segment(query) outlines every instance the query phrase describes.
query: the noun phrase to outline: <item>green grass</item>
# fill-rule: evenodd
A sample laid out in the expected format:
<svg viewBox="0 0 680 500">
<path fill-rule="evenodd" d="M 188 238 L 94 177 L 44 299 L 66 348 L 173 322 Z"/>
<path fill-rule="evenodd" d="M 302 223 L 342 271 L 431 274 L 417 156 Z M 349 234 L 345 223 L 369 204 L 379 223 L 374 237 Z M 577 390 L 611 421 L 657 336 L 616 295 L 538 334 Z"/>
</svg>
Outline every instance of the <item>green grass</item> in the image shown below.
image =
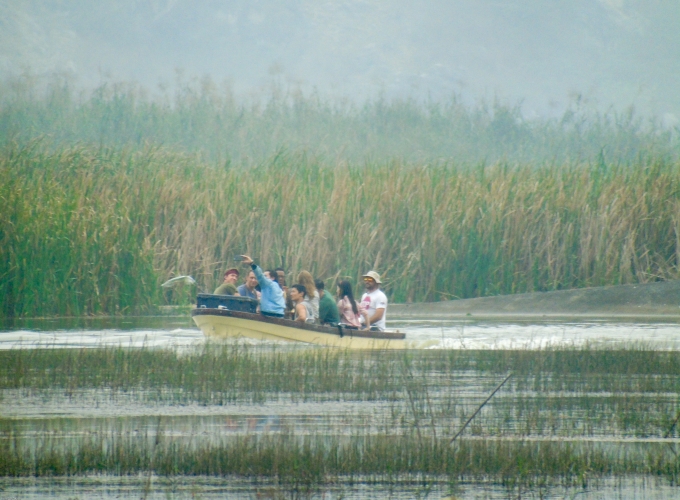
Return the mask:
<svg viewBox="0 0 680 500">
<path fill-rule="evenodd" d="M 628 166 L 597 162 L 546 167 L 500 164 L 469 169 L 446 163 L 377 162 L 360 166 L 340 162 L 327 162 L 311 156 L 282 153 L 251 167 L 221 166 L 153 147 L 137 150 L 78 146 L 52 151 L 39 140 L 26 146 L 10 145 L 0 151 L 0 313 L 6 317 L 128 313 L 150 311 L 158 304 L 189 301 L 195 289 L 164 295 L 158 285 L 173 275 L 190 274 L 198 280 L 198 290 L 213 291 L 224 268 L 233 264 L 233 254 L 250 253 L 264 266 L 286 266 L 290 282 L 302 268 L 329 281 L 337 275 L 357 280 L 367 269 L 376 268 L 385 278 L 385 288 L 393 301 L 434 300 L 649 281 L 678 278 L 680 183 L 680 162 L 655 159 Z"/>
</svg>

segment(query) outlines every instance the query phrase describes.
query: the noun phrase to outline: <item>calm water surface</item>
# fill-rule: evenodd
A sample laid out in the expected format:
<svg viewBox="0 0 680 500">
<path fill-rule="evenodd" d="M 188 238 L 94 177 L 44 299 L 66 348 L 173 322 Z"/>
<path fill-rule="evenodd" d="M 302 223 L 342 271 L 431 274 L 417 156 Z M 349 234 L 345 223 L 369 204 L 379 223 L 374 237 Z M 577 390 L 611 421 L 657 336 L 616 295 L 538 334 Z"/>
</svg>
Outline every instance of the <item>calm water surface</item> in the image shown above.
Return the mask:
<svg viewBox="0 0 680 500">
<path fill-rule="evenodd" d="M 584 344 L 607 345 L 638 343 L 646 347 L 662 349 L 680 349 L 680 324 L 675 322 L 622 320 L 545 319 L 541 320 L 464 319 L 412 320 L 390 316 L 389 328 L 406 332 L 408 341 L 426 342 L 434 349 L 535 349 L 550 346 L 579 346 Z M 156 316 L 152 317 L 112 318 L 31 319 L 0 323 L 0 349 L 36 347 L 92 347 L 112 345 L 159 347 L 179 347 L 197 345 L 205 342 L 205 338 L 188 316 Z"/>
</svg>

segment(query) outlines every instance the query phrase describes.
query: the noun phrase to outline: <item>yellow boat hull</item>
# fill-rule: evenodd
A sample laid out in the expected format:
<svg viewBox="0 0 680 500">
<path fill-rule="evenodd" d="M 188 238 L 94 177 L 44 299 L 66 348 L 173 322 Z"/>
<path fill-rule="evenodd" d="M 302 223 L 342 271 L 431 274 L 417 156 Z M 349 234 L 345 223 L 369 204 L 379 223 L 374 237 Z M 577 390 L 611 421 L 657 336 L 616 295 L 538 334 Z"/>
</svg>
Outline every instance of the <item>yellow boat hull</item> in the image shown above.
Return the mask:
<svg viewBox="0 0 680 500">
<path fill-rule="evenodd" d="M 206 336 L 218 338 L 247 338 L 260 340 L 299 342 L 325 346 L 352 349 L 375 349 L 379 350 L 392 349 L 404 349 L 409 347 L 404 339 L 404 335 L 397 332 L 373 332 L 332 328 L 315 325 L 304 325 L 287 320 L 266 317 L 256 314 L 238 312 L 221 309 L 193 309 L 192 314 L 193 320 Z"/>
</svg>

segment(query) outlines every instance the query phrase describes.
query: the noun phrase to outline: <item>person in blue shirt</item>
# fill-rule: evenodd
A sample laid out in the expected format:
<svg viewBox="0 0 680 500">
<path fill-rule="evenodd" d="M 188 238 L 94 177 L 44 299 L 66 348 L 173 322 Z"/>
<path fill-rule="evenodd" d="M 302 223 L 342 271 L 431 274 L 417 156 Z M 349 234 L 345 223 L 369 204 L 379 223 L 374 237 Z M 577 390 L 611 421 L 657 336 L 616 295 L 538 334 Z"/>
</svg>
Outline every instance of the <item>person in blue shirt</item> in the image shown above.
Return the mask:
<svg viewBox="0 0 680 500">
<path fill-rule="evenodd" d="M 266 276 L 258 265 L 254 263 L 253 259 L 246 255 L 242 255 L 242 262 L 246 265 L 250 265 L 252 270 L 256 277 L 261 289 L 260 304 L 260 310 L 263 315 L 283 318 L 285 311 L 285 301 L 282 289 L 275 280 L 277 276 L 275 272 L 271 272 L 273 280 Z"/>
</svg>

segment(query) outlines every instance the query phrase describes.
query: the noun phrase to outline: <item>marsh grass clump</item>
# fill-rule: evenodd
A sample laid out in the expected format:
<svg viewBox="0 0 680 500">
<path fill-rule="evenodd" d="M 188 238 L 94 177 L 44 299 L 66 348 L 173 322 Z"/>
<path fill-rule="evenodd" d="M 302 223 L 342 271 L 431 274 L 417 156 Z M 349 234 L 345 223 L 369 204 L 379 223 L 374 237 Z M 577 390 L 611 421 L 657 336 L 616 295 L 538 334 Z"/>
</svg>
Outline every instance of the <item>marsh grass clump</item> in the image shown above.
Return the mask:
<svg viewBox="0 0 680 500">
<path fill-rule="evenodd" d="M 52 349 L 19 349 L 0 352 L 0 395 L 3 399 L 22 398 L 50 404 L 81 400 L 152 405 L 157 406 L 194 404 L 226 407 L 244 404 L 310 404 L 328 402 L 378 404 L 369 425 L 359 415 L 357 423 L 379 431 L 389 429 L 423 439 L 431 434 L 433 438 L 453 437 L 484 398 L 510 371 L 514 374 L 510 382 L 485 408 L 466 432 L 470 435 L 503 437 L 509 433 L 542 438 L 553 437 L 616 436 L 622 438 L 675 437 L 680 430 L 675 425 L 680 384 L 677 352 L 582 348 L 577 350 L 509 351 L 410 351 L 390 353 L 358 352 L 316 348 L 279 348 L 209 344 L 192 351 L 144 348 Z M 611 363 L 628 368 L 613 371 Z M 355 417 L 351 412 L 346 415 L 350 423 Z M 582 355 L 583 364 L 572 361 Z"/>
<path fill-rule="evenodd" d="M 22 388 L 37 391 L 55 389 L 75 390 L 82 389 L 108 389 L 114 394 L 139 391 L 160 401 L 195 401 L 211 404 L 225 404 L 229 402 L 248 400 L 256 401 L 275 400 L 282 394 L 288 394 L 295 399 L 317 398 L 325 394 L 336 399 L 346 394 L 353 398 L 368 399 L 387 397 L 396 390 L 395 378 L 400 364 L 393 358 L 381 358 L 372 353 L 356 354 L 347 351 L 327 349 L 275 349 L 249 346 L 241 344 L 207 344 L 197 349 L 187 352 L 166 349 L 111 347 L 92 349 L 23 349 L 0 351 L 0 358 L 7 363 L 0 370 L 0 388 Z"/>
<path fill-rule="evenodd" d="M 650 391 L 667 393 L 680 390 L 680 356 L 677 352 L 619 348 L 615 349 L 586 347 L 574 349 L 550 348 L 530 351 L 508 350 L 436 350 L 393 352 L 352 351 L 299 346 L 279 347 L 208 343 L 191 350 L 113 347 L 71 349 L 64 348 L 0 350 L 0 389 L 9 389 L 103 388 L 122 391 L 181 388 L 183 397 L 207 401 L 218 395 L 228 401 L 248 395 L 268 399 L 279 393 L 291 393 L 301 398 L 324 393 L 371 399 L 389 397 L 411 387 L 414 394 L 422 395 L 424 387 L 448 386 L 455 383 L 457 378 L 471 372 L 483 375 L 492 383 L 508 371 L 514 374 L 512 384 L 518 390 L 616 392 L 621 393 Z"/>
<path fill-rule="evenodd" d="M 249 253 L 263 263 L 282 265 L 292 274 L 303 268 L 329 280 L 345 275 L 357 282 L 366 269 L 378 268 L 386 278 L 385 287 L 393 302 L 433 300 L 651 281 L 677 278 L 679 186 L 680 172 L 677 161 L 642 159 L 634 166 L 596 162 L 547 166 L 496 164 L 469 169 L 449 162 L 415 163 L 377 161 L 364 165 L 335 162 L 305 154 L 281 153 L 250 167 L 218 165 L 158 148 L 129 149 L 77 146 L 51 151 L 37 140 L 25 146 L 9 145 L 0 151 L 0 295 L 3 299 L 0 312 L 4 317 L 140 313 L 152 311 L 158 304 L 186 302 L 194 290 L 163 294 L 159 285 L 170 277 L 189 274 L 198 280 L 198 291 L 212 291 L 224 267 L 236 254 Z"/>
<path fill-rule="evenodd" d="M 440 481 L 462 480 L 500 483 L 513 488 L 519 483 L 530 487 L 538 484 L 585 485 L 597 478 L 634 474 L 666 477 L 670 482 L 677 482 L 678 460 L 665 446 L 650 446 L 642 459 L 614 449 L 609 450 L 586 444 L 462 441 L 454 446 L 431 437 L 424 441 L 407 436 L 373 435 L 341 439 L 312 434 L 303 437 L 290 435 L 249 436 L 197 446 L 178 443 L 166 437 L 154 440 L 115 434 L 84 438 L 68 445 L 47 440 L 33 452 L 24 448 L 23 437 L 15 435 L 0 441 L 0 476 L 67 476 L 89 474 L 131 475 L 150 472 L 162 476 L 227 476 L 276 478 L 281 484 L 308 487 L 354 477 L 365 482 L 420 480 L 424 477 Z"/>
<path fill-rule="evenodd" d="M 90 474 L 261 477 L 297 490 L 336 482 L 401 483 L 489 482 L 510 488 L 541 488 L 551 485 L 584 486 L 597 479 L 635 475 L 661 477 L 676 485 L 680 468 L 677 452 L 678 352 L 643 350 L 637 345 L 630 349 L 547 349 L 535 351 L 444 351 L 362 352 L 315 348 L 268 348 L 239 345 L 208 344 L 195 350 L 106 348 L 86 349 L 19 349 L 0 352 L 0 394 L 4 403 L 11 399 L 17 406 L 66 402 L 76 409 L 74 418 L 44 419 L 9 417 L 0 419 L 0 476 L 64 476 Z M 87 397 L 88 390 L 101 401 L 142 403 L 163 416 L 163 405 L 225 406 L 218 413 L 175 420 L 166 417 L 100 418 Z M 461 435 L 458 431 L 509 369 L 514 377 L 484 408 Z M 314 416 L 310 420 L 292 418 L 305 403 Z M 320 415 L 321 402 L 333 402 L 335 413 Z M 254 406 L 261 421 L 276 423 L 259 426 L 251 413 Z M 94 417 L 81 416 L 79 406 L 85 406 Z"/>
</svg>

